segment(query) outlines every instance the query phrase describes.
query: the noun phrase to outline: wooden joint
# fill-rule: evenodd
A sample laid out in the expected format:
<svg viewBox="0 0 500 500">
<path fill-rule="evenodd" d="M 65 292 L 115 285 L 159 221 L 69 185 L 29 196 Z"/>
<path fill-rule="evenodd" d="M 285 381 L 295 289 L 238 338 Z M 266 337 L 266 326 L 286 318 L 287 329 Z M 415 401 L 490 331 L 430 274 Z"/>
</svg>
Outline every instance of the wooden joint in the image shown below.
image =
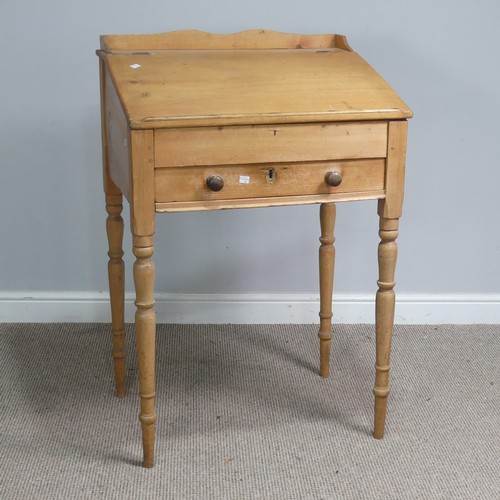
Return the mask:
<svg viewBox="0 0 500 500">
<path fill-rule="evenodd" d="M 157 416 L 154 412 L 153 414 L 141 414 L 139 415 L 139 419 L 142 425 L 145 426 L 150 426 L 155 424 L 157 420 Z"/>
<path fill-rule="evenodd" d="M 390 368 L 390 366 L 388 365 L 379 365 L 375 364 L 375 368 L 377 372 L 381 373 L 385 372 L 389 372 Z"/>
<path fill-rule="evenodd" d="M 376 397 L 383 398 L 387 398 L 389 394 L 389 388 L 387 388 L 376 387 L 373 389 L 373 393 Z"/>
<path fill-rule="evenodd" d="M 153 242 L 154 236 L 152 233 L 151 235 L 143 236 L 133 235 L 132 238 L 132 243 L 134 248 L 151 247 L 153 246 Z"/>
<path fill-rule="evenodd" d="M 153 393 L 141 393 L 139 394 L 141 399 L 144 400 L 150 399 L 154 399 L 156 394 L 154 393 L 156 392 L 151 392 Z"/>
<path fill-rule="evenodd" d="M 114 349 L 113 352 L 113 358 L 116 359 L 125 359 L 126 357 L 126 351 L 123 349 Z"/>
<path fill-rule="evenodd" d="M 319 239 L 320 242 L 323 248 L 324 247 L 333 246 L 335 239 L 333 236 L 325 235 L 327 236 L 322 235 Z"/>
<path fill-rule="evenodd" d="M 397 238 L 399 234 L 399 230 L 388 230 L 380 229 L 379 232 L 379 236 L 382 241 L 382 243 L 390 243 L 394 242 Z"/>
<path fill-rule="evenodd" d="M 379 288 L 379 291 L 388 291 L 392 290 L 395 286 L 395 281 L 389 282 L 377 281 L 377 284 Z"/>
<path fill-rule="evenodd" d="M 144 310 L 153 308 L 155 304 L 155 302 L 156 301 L 152 300 L 149 302 L 144 302 L 136 300 L 134 303 L 137 309 Z"/>
<path fill-rule="evenodd" d="M 380 230 L 387 231 L 397 231 L 399 227 L 399 219 L 390 219 L 382 217 L 381 216 L 379 226 Z"/>
<path fill-rule="evenodd" d="M 106 194 L 105 196 L 106 208 L 111 207 L 121 207 L 122 209 L 122 204 L 123 198 L 122 194 Z"/>
<path fill-rule="evenodd" d="M 123 205 L 121 203 L 119 204 L 114 205 L 108 204 L 106 204 L 106 210 L 108 214 L 108 219 L 123 222 L 121 215 L 123 209 Z"/>
<path fill-rule="evenodd" d="M 117 251 L 109 250 L 107 254 L 112 262 L 110 263 L 123 263 L 122 256 L 123 258 L 124 252 L 122 251 Z"/>
<path fill-rule="evenodd" d="M 152 245 L 150 246 L 143 247 L 133 246 L 133 252 L 134 256 L 138 259 L 147 259 L 151 257 L 153 255 L 154 251 L 154 246 Z"/>
</svg>

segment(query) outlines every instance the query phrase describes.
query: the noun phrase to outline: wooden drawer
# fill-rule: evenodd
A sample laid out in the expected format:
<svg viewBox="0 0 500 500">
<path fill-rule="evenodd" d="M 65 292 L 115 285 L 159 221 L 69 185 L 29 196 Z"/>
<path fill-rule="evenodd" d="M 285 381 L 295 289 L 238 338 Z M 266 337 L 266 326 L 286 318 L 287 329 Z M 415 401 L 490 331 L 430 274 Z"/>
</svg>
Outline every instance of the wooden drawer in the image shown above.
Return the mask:
<svg viewBox="0 0 500 500">
<path fill-rule="evenodd" d="M 385 158 L 387 154 L 387 122 L 377 122 L 371 123 L 353 122 L 349 123 L 305 124 L 293 125 L 187 128 L 155 130 L 155 167 L 160 168 L 169 167 L 232 164 L 230 165 L 316 161 L 371 158 Z"/>
<path fill-rule="evenodd" d="M 334 193 L 358 193 L 384 190 L 384 170 L 385 160 L 381 159 L 372 160 L 359 160 L 340 162 L 320 162 L 285 164 L 263 164 L 223 166 L 161 168 L 155 170 L 155 202 L 160 203 L 224 200 L 313 195 L 326 195 Z M 214 192 L 207 187 L 206 181 L 209 176 L 220 176 L 225 184 L 220 191 Z M 331 187 L 326 183 L 325 176 L 329 171 L 338 171 L 342 176 L 342 181 L 338 187 Z"/>
</svg>

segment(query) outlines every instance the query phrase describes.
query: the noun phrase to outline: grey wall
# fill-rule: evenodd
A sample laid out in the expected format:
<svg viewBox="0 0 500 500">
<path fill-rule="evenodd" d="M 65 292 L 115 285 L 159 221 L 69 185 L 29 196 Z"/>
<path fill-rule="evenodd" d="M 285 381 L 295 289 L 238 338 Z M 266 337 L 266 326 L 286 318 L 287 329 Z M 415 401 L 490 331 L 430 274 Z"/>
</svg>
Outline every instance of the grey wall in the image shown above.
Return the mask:
<svg viewBox="0 0 500 500">
<path fill-rule="evenodd" d="M 498 293 L 500 256 L 500 167 L 498 157 L 500 138 L 500 32 L 497 25 L 500 13 L 498 0 L 405 2 L 396 0 L 320 1 L 234 1 L 105 0 L 24 2 L 4 0 L 0 11 L 0 235 L 0 291 L 95 291 L 107 289 L 106 266 L 105 215 L 101 182 L 98 63 L 95 53 L 99 34 L 155 32 L 189 28 L 225 33 L 256 27 L 301 33 L 334 32 L 346 34 L 352 47 L 363 55 L 391 84 L 416 113 L 410 124 L 405 212 L 401 224 L 398 291 L 421 293 Z M 317 286 L 318 206 L 159 216 L 157 227 L 157 289 L 166 292 L 316 292 Z M 336 290 L 340 292 L 373 292 L 376 275 L 377 216 L 375 202 L 338 205 Z M 126 237 L 127 260 L 130 265 L 130 238 Z"/>
</svg>

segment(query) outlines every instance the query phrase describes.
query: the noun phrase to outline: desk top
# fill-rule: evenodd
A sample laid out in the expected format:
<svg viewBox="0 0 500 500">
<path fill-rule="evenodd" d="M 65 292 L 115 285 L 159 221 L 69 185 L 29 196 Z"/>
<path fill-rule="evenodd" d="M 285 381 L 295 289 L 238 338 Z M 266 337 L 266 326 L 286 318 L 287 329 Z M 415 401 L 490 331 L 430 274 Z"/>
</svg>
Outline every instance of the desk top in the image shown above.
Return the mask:
<svg viewBox="0 0 500 500">
<path fill-rule="evenodd" d="M 143 35 L 105 36 L 101 38 L 101 50 L 97 52 L 105 62 L 130 125 L 133 129 L 238 125 L 406 119 L 412 116 L 411 111 L 384 80 L 356 53 L 351 50 L 344 38 L 338 35 L 319 35 L 311 36 L 283 34 L 261 30 L 230 35 L 213 35 L 201 32 L 177 32 L 158 35 Z"/>
</svg>

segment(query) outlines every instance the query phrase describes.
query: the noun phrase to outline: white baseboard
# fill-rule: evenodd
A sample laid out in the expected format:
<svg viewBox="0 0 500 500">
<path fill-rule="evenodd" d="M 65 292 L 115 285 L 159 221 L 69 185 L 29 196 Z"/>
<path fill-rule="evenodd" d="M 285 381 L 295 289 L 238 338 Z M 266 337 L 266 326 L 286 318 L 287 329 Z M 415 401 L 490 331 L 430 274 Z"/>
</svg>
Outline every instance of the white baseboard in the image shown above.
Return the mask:
<svg viewBox="0 0 500 500">
<path fill-rule="evenodd" d="M 289 323 L 318 323 L 319 300 L 317 295 L 309 294 L 156 294 L 156 308 L 158 323 L 212 323 L 216 324 Z M 103 292 L 14 292 L 0 292 L 0 323 L 39 322 L 110 322 L 108 293 Z M 397 294 L 395 322 L 399 324 L 500 324 L 500 294 L 441 295 L 407 294 Z M 335 294 L 333 305 L 333 323 L 374 323 L 374 295 L 364 294 Z M 132 294 L 126 294 L 126 322 L 133 322 L 135 309 Z"/>
</svg>

